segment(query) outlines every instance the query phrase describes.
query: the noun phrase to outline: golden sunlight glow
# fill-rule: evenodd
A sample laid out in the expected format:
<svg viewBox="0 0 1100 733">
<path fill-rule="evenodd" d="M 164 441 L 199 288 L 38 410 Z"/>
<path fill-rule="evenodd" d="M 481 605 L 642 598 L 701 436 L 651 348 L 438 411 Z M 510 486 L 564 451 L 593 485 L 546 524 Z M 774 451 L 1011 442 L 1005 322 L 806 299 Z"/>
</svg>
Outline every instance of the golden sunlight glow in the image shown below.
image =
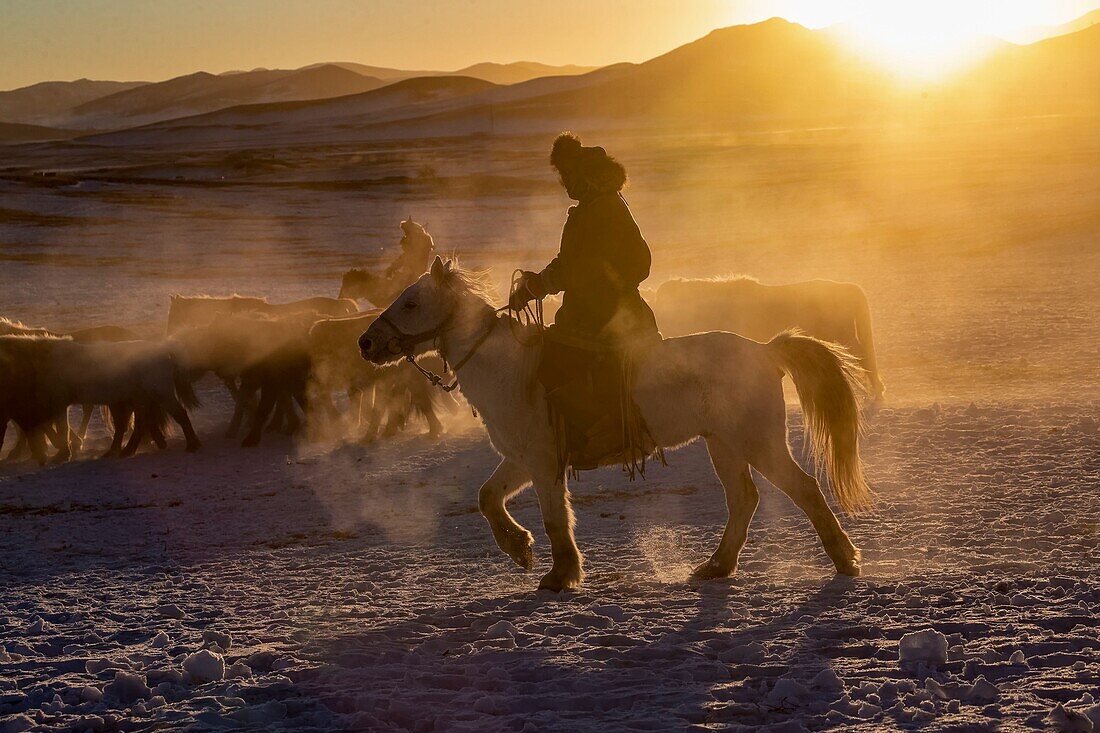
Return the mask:
<svg viewBox="0 0 1100 733">
<path fill-rule="evenodd" d="M 841 0 L 791 0 L 780 4 L 784 17 L 812 28 L 833 27 L 837 34 L 871 59 L 879 62 L 903 76 L 926 79 L 943 76 L 977 62 L 1002 39 L 1018 37 L 1032 27 L 1055 20 L 1043 2 L 1026 2 L 1019 0 L 879 0 L 856 2 Z"/>
<path fill-rule="evenodd" d="M 994 43 L 981 23 L 983 15 L 952 12 L 951 4 L 929 2 L 902 9 L 886 4 L 869 3 L 866 10 L 847 24 L 841 33 L 860 49 L 903 75 L 924 78 L 939 77 L 975 62 L 991 49 Z"/>
</svg>

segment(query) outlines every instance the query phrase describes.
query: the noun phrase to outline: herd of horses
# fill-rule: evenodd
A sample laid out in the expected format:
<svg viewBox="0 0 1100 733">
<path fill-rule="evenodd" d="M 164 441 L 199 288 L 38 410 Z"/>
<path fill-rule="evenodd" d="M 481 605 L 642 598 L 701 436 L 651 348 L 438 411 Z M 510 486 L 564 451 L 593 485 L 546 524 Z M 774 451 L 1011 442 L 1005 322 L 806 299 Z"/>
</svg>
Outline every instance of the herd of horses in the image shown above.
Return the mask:
<svg viewBox="0 0 1100 733">
<path fill-rule="evenodd" d="M 424 417 L 433 436 L 443 431 L 437 412 L 440 400 L 410 364 L 379 368 L 361 359 L 355 341 L 380 311 L 360 312 L 353 299 L 319 297 L 278 304 L 256 297 L 171 296 L 165 335 L 145 340 L 127 329 L 111 326 L 62 334 L 0 318 L 0 401 L 0 440 L 10 420 L 19 428 L 20 439 L 8 457 L 17 460 L 28 454 L 40 463 L 69 460 L 82 446 L 95 407 L 100 405 L 114 436 L 106 455 L 133 455 L 145 439 L 164 447 L 166 422 L 171 418 L 185 434 L 187 451 L 199 450 L 200 444 L 187 412 L 198 406 L 193 384 L 207 374 L 214 374 L 226 387 L 235 406 L 225 433 L 230 438 L 246 427 L 242 446 L 258 445 L 265 429 L 294 433 L 306 426 L 313 440 L 348 429 L 347 420 L 362 428 L 360 440 L 400 431 L 414 412 Z M 84 406 L 79 426 L 70 428 L 67 411 L 73 405 Z M 49 457 L 47 440 L 57 451 Z M 336 408 L 342 396 L 345 408 Z"/>
<path fill-rule="evenodd" d="M 403 430 L 415 416 L 423 419 L 432 438 L 442 434 L 441 413 L 458 405 L 450 395 L 434 389 L 411 363 L 377 365 L 362 358 L 357 341 L 399 293 L 392 284 L 361 269 L 345 273 L 338 295 L 277 304 L 260 297 L 171 296 L 165 331 L 152 340 L 116 325 L 61 332 L 0 318 L 0 449 L 9 423 L 16 425 L 19 438 L 5 460 L 68 461 L 86 445 L 89 424 L 99 407 L 113 437 L 107 455 L 131 456 L 146 440 L 165 448 L 168 421 L 174 421 L 183 432 L 188 452 L 202 445 L 188 414 L 199 405 L 193 384 L 210 373 L 225 385 L 235 408 L 224 433 L 230 438 L 246 428 L 242 446 L 257 446 L 266 430 L 293 434 L 303 429 L 310 440 L 345 438 L 367 441 Z M 648 294 L 665 337 L 707 330 L 728 330 L 762 342 L 793 326 L 821 339 L 845 345 L 860 361 L 874 397 L 881 398 L 884 387 L 877 371 L 867 299 L 856 285 L 823 281 L 776 287 L 741 278 L 728 280 L 672 280 Z M 421 367 L 442 374 L 445 365 L 437 355 L 419 356 Z M 71 427 L 68 412 L 75 405 L 83 409 L 79 422 Z M 360 311 L 362 300 L 375 307 Z"/>
</svg>

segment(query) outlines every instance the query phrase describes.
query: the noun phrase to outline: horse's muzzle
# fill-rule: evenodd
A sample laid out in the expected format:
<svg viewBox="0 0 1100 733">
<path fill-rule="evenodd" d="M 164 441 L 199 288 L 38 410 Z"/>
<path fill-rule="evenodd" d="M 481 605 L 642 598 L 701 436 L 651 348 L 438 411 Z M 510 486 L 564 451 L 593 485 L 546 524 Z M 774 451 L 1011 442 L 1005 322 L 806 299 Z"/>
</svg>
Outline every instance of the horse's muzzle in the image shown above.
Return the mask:
<svg viewBox="0 0 1100 733">
<path fill-rule="evenodd" d="M 368 330 L 362 334 L 358 340 L 358 346 L 362 357 L 368 361 L 373 361 L 376 355 L 376 351 L 377 339 L 373 338 Z"/>
<path fill-rule="evenodd" d="M 358 344 L 362 357 L 366 360 L 378 364 L 393 360 L 407 352 L 399 338 L 393 337 L 388 339 L 380 338 L 372 334 L 370 328 L 358 338 Z"/>
</svg>

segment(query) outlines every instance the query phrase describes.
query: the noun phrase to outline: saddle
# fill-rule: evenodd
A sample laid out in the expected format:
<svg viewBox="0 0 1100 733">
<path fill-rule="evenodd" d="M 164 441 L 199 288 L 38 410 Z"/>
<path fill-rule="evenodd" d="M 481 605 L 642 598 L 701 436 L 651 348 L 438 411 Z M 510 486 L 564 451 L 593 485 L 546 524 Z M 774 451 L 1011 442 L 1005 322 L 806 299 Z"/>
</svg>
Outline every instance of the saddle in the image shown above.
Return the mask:
<svg viewBox="0 0 1100 733">
<path fill-rule="evenodd" d="M 537 375 L 545 390 L 557 444 L 559 468 L 563 474 L 569 470 L 575 478 L 581 471 L 619 462 L 632 481 L 638 475 L 644 478 L 647 459 L 655 457 L 664 464 L 664 457 L 651 435 L 633 399 L 635 354 L 644 346 L 617 347 L 573 337 L 561 329 L 552 326 L 546 333 Z"/>
</svg>

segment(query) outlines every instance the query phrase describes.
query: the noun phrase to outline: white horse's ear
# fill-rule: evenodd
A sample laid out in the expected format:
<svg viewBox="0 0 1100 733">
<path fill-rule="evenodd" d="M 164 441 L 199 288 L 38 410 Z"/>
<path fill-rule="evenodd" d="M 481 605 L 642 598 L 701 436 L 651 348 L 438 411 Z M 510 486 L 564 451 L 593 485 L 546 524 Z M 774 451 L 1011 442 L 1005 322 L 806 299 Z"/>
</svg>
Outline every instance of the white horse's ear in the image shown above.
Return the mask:
<svg viewBox="0 0 1100 733">
<path fill-rule="evenodd" d="M 453 272 L 455 268 L 453 259 L 448 259 L 445 264 L 445 272 L 449 273 Z"/>
<path fill-rule="evenodd" d="M 445 265 L 441 257 L 437 255 L 430 269 L 430 274 L 437 280 L 441 280 L 449 270 L 448 265 Z"/>
</svg>

